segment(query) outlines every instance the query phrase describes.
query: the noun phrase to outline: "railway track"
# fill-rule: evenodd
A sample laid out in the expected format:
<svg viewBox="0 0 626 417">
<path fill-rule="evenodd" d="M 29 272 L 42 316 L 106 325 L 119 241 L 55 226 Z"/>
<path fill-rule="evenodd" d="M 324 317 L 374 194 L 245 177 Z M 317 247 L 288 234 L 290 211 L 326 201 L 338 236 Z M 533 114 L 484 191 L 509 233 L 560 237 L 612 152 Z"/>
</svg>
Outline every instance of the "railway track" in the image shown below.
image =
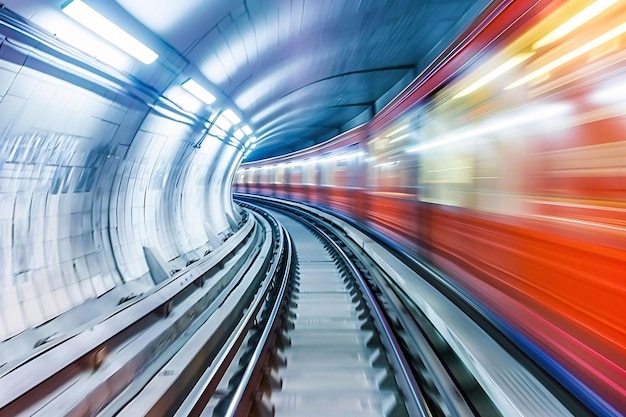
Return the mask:
<svg viewBox="0 0 626 417">
<path fill-rule="evenodd" d="M 470 322 L 400 265 L 394 266 L 379 247 L 367 254 L 374 244 L 311 213 L 266 202 L 264 208 L 240 202 L 247 212 L 247 242 L 203 275 L 185 270 L 131 306 L 146 314 L 109 339 L 103 339 L 97 351 L 74 358 L 64 372 L 74 369 L 75 374 L 59 385 L 58 376 L 45 380 L 0 410 L 0 415 L 199 416 L 231 417 L 254 416 L 434 416 L 550 416 L 587 415 L 570 403 L 571 412 L 514 359 Z M 170 298 L 158 297 L 159 307 L 150 314 L 150 299 L 170 288 L 177 288 Z M 107 352 L 95 365 L 87 366 L 98 352 Z"/>
<path fill-rule="evenodd" d="M 452 416 L 592 416 L 592 412 L 501 334 L 485 321 L 479 310 L 472 311 L 471 303 L 464 294 L 454 295 L 455 289 L 446 290 L 445 279 L 426 266 L 419 268 L 409 266 L 411 259 L 401 259 L 346 222 L 317 210 L 268 198 L 249 198 L 242 196 L 243 201 L 250 201 L 284 214 L 274 214 L 296 237 L 301 235 L 302 223 L 324 242 L 325 247 L 332 247 L 333 258 L 342 257 L 348 264 L 367 300 L 369 307 L 385 318 L 386 328 L 376 327 L 380 334 L 394 334 L 394 348 L 385 345 L 387 354 L 399 349 L 401 358 L 388 374 L 399 381 L 396 399 L 414 396 L 417 407 L 409 410 L 409 415 Z M 415 394 L 407 395 L 404 382 L 410 380 Z M 323 303 L 318 303 L 317 311 L 324 312 Z M 285 368 L 285 375 L 298 374 Z M 392 413 L 402 409 L 401 403 Z M 410 375 L 408 379 L 403 378 L 404 373 Z"/>
<path fill-rule="evenodd" d="M 218 382 L 208 380 L 198 383 L 174 415 L 227 416 L 318 416 L 322 415 L 355 416 L 429 416 L 428 407 L 408 367 L 403 353 L 376 299 L 366 286 L 360 273 L 338 245 L 322 231 L 281 214 L 271 213 L 288 232 L 289 266 L 281 269 L 282 277 L 278 279 L 264 312 L 258 315 L 255 326 L 235 355 L 231 365 Z"/>
<path fill-rule="evenodd" d="M 311 416 L 330 415 L 353 416 L 386 416 L 427 415 L 425 402 L 417 385 L 407 369 L 406 360 L 377 302 L 362 280 L 360 274 L 337 245 L 319 230 L 313 231 L 294 219 L 278 214 L 274 215 L 289 232 L 297 255 L 297 270 L 287 298 L 286 318 L 279 335 L 280 350 L 275 354 L 281 357 L 270 370 L 277 383 L 264 393 L 263 403 L 269 406 L 275 416 Z"/>
</svg>

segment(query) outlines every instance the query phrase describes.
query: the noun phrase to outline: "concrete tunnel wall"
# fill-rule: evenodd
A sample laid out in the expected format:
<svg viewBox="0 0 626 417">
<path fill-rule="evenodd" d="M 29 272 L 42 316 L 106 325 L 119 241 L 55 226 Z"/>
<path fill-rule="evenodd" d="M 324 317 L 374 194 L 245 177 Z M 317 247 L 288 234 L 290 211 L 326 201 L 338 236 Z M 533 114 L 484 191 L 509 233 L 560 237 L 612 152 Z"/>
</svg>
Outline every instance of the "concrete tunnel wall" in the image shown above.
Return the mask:
<svg viewBox="0 0 626 417">
<path fill-rule="evenodd" d="M 171 63 L 177 59 L 175 52 L 150 72 L 136 71 L 135 85 L 117 73 L 91 63 L 88 59 L 51 49 L 31 36 L 22 37 L 0 32 L 0 341 L 41 324 L 114 288 L 132 285 L 135 290 L 153 286 L 143 248 L 150 248 L 174 267 L 201 257 L 209 250 L 221 244 L 223 235 L 233 231 L 239 218 L 233 207 L 230 191 L 231 178 L 242 157 L 238 149 L 212 137 L 203 138 L 205 127 L 202 117 L 160 109 L 167 88 L 180 74 Z M 148 80 L 148 87 L 137 79 Z M 202 147 L 195 146 L 202 139 Z"/>
</svg>

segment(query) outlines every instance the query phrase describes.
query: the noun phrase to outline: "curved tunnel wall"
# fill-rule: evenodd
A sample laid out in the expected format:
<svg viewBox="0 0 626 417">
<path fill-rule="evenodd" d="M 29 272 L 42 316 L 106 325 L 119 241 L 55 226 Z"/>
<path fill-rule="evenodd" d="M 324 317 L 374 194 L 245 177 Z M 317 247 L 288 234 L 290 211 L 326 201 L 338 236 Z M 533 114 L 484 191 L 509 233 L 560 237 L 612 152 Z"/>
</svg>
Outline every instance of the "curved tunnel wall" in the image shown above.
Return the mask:
<svg viewBox="0 0 626 417">
<path fill-rule="evenodd" d="M 0 340 L 4 340 L 24 330 L 41 324 L 116 287 L 146 288 L 152 285 L 143 248 L 149 248 L 170 264 L 177 265 L 200 257 L 221 243 L 223 236 L 233 231 L 238 219 L 230 197 L 229 178 L 241 157 L 239 150 L 212 137 L 205 137 L 201 147 L 196 146 L 204 133 L 205 125 L 192 115 L 170 114 L 159 110 L 158 100 L 152 103 L 124 83 L 71 57 L 49 54 L 47 49 L 17 42 L 0 32 Z M 177 74 L 167 74 L 171 79 L 154 82 L 166 85 Z"/>
</svg>

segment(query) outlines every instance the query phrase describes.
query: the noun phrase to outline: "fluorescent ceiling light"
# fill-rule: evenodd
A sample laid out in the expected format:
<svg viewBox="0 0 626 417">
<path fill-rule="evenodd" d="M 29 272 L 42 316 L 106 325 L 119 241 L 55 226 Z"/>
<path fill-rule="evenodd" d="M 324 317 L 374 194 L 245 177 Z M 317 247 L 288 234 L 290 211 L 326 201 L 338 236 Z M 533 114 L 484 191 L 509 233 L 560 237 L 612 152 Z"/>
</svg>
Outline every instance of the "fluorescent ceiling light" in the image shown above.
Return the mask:
<svg viewBox="0 0 626 417">
<path fill-rule="evenodd" d="M 252 130 L 251 129 L 248 125 L 245 125 L 241 128 L 245 134 L 248 135 L 252 134 Z"/>
<path fill-rule="evenodd" d="M 72 0 L 62 5 L 62 11 L 69 16 L 84 26 L 114 45 L 145 64 L 149 64 L 155 61 L 159 57 L 156 53 L 90 7 L 80 0 Z"/>
<path fill-rule="evenodd" d="M 249 140 L 254 143 L 255 142 L 258 140 L 256 136 L 253 136 L 252 138 L 251 136 Z"/>
<path fill-rule="evenodd" d="M 228 131 L 232 126 L 232 124 L 223 114 L 219 114 L 221 115 L 215 120 L 214 125 L 218 127 L 224 131 Z"/>
<path fill-rule="evenodd" d="M 582 55 L 611 40 L 625 33 L 626 33 L 626 23 L 623 23 L 600 36 L 573 50 L 525 76 L 505 88 L 506 89 L 514 88 L 542 76 Z"/>
<path fill-rule="evenodd" d="M 216 100 L 215 96 L 205 89 L 192 79 L 188 79 L 188 80 L 184 82 L 181 86 L 186 90 L 207 104 L 211 104 Z"/>
<path fill-rule="evenodd" d="M 244 131 L 243 133 L 242 129 L 238 129 L 238 130 L 234 132 L 234 136 L 238 139 L 242 139 L 244 136 Z"/>
<path fill-rule="evenodd" d="M 241 120 L 234 112 L 234 111 L 230 109 L 227 109 L 223 111 L 222 115 L 227 119 L 234 125 L 238 124 Z"/>
<path fill-rule="evenodd" d="M 533 45 L 533 49 L 537 49 L 552 43 L 562 38 L 587 22 L 617 2 L 619 0 L 597 0 L 551 32 L 542 38 Z"/>
<path fill-rule="evenodd" d="M 477 90 L 511 69 L 530 58 L 535 53 L 526 53 L 524 54 L 518 54 L 476 81 L 458 93 L 453 97 L 454 99 L 466 96 Z"/>
</svg>

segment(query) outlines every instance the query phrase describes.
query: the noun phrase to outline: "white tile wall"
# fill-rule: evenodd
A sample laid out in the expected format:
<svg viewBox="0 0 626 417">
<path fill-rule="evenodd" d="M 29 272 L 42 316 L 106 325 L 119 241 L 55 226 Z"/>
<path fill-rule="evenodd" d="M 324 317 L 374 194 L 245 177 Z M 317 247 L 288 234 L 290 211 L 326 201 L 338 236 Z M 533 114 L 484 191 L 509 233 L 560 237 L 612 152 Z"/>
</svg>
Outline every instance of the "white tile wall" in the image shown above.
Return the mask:
<svg viewBox="0 0 626 417">
<path fill-rule="evenodd" d="M 0 48 L 0 341 L 52 318 L 127 281 L 139 278 L 148 271 L 143 252 L 144 245 L 153 248 L 165 259 L 197 258 L 208 248 L 220 244 L 216 234 L 229 227 L 224 217 L 211 212 L 224 200 L 223 181 L 211 173 L 218 166 L 225 173 L 227 164 L 217 165 L 220 150 L 232 151 L 209 141 L 201 151 L 193 148 L 203 131 L 150 112 L 149 107 L 136 101 L 122 91 L 111 91 L 82 79 L 79 86 L 62 78 L 64 73 L 3 44 Z M 153 80 L 167 86 L 171 73 L 152 76 Z"/>
</svg>

